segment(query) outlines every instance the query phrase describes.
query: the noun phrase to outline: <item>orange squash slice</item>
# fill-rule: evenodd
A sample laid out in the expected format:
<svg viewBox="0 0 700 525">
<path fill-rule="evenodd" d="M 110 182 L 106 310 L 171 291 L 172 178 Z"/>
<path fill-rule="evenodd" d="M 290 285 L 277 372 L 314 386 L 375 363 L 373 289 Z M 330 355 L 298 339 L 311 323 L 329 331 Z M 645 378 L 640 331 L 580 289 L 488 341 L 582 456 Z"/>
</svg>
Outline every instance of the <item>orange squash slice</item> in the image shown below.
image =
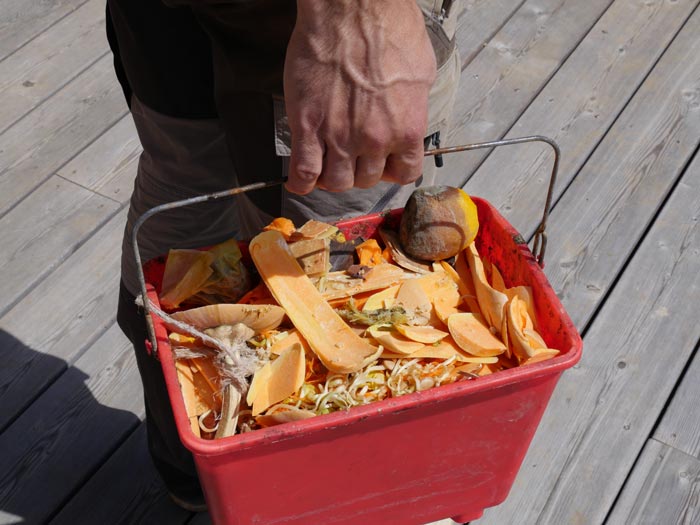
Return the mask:
<svg viewBox="0 0 700 525">
<path fill-rule="evenodd" d="M 249 246 L 251 256 L 262 278 L 277 301 L 284 309 L 294 325 L 308 342 L 310 347 L 320 360 L 329 370 L 340 373 L 348 373 L 357 371 L 376 358 L 381 351 L 354 333 L 332 308 L 304 273 L 279 232 L 270 231 L 261 233 L 252 240 Z M 379 265 L 376 269 L 391 265 Z"/>
<path fill-rule="evenodd" d="M 448 320 L 448 326 L 450 333 L 457 344 L 465 351 L 474 356 L 487 357 L 500 355 L 506 351 L 505 345 L 497 338 L 490 331 L 473 313 L 458 313 L 450 316 Z"/>
<path fill-rule="evenodd" d="M 299 390 L 304 383 L 306 364 L 303 347 L 299 344 L 294 344 L 286 350 L 275 360 L 266 364 L 254 374 L 246 400 L 248 404 L 252 406 L 254 416 L 258 415 L 274 404 L 284 400 Z"/>
</svg>

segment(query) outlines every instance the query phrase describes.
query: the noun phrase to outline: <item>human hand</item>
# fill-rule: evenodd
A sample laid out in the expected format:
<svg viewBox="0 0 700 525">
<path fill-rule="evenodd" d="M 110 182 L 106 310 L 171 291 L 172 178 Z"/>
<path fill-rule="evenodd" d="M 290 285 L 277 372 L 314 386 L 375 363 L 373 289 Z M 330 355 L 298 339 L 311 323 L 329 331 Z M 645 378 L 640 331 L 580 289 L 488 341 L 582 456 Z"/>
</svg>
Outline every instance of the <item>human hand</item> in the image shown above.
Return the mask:
<svg viewBox="0 0 700 525">
<path fill-rule="evenodd" d="M 285 101 L 292 137 L 292 149 L 287 190 L 303 195 L 318 187 L 331 191 L 343 191 L 353 187 L 370 188 L 381 180 L 405 184 L 415 181 L 421 174 L 423 158 L 423 139 L 427 129 L 428 95 L 436 74 L 436 61 L 420 10 L 414 0 L 298 0 L 297 21 L 288 46 L 284 72 Z"/>
</svg>

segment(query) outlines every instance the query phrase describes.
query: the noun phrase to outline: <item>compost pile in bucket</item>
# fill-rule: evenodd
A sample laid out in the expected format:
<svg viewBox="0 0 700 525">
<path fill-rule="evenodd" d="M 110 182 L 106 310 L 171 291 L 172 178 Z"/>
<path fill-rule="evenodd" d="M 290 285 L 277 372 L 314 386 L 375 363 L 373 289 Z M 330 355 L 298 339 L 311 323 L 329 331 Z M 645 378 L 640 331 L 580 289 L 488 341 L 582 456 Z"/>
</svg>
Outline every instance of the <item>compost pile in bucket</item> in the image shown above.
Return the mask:
<svg viewBox="0 0 700 525">
<path fill-rule="evenodd" d="M 346 240 L 336 226 L 312 220 L 298 228 L 286 218 L 277 218 L 247 245 L 253 267 L 246 269 L 235 241 L 186 257 L 174 250 L 169 255 L 163 282 L 169 286 L 160 293 L 169 309 L 181 308 L 165 319 L 192 432 L 208 440 L 311 417 L 461 381 L 469 381 L 510 368 L 527 365 L 557 356 L 558 350 L 549 348 L 538 332 L 531 289 L 526 286 L 506 286 L 498 268 L 481 258 L 473 241 L 479 227 L 475 206 L 462 190 L 440 187 L 414 194 L 404 209 L 400 229 L 380 231 L 379 238 Z M 222 296 L 222 287 L 212 280 L 211 264 L 222 259 L 222 246 L 226 246 L 225 269 L 217 272 L 231 285 L 229 302 L 188 308 L 188 297 L 195 297 L 198 304 Z M 259 283 L 250 288 L 249 270 L 260 277 Z"/>
</svg>

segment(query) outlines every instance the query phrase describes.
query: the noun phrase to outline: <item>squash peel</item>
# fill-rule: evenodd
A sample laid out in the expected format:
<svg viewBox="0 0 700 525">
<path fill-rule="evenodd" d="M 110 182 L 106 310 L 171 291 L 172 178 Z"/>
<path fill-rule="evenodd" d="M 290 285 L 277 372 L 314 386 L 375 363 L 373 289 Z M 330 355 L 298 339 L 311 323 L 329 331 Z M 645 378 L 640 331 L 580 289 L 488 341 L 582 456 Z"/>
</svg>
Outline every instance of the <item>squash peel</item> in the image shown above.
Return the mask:
<svg viewBox="0 0 700 525">
<path fill-rule="evenodd" d="M 380 344 L 386 349 L 405 356 L 413 353 L 423 348 L 424 344 L 407 338 L 396 332 L 391 325 L 375 325 L 368 328 L 367 332 Z"/>
<path fill-rule="evenodd" d="M 308 342 L 312 350 L 329 370 L 340 373 L 355 372 L 376 358 L 381 350 L 355 334 L 330 306 L 305 274 L 291 253 L 281 234 L 275 231 L 268 231 L 260 234 L 251 241 L 249 249 L 252 258 L 262 278 L 277 301 L 284 309 L 292 322 Z M 378 268 L 389 265 L 379 265 Z"/>
<path fill-rule="evenodd" d="M 520 363 L 526 363 L 531 364 L 537 361 L 553 357 L 560 351 L 547 348 L 546 342 L 542 338 L 534 329 L 534 324 L 532 319 L 529 314 L 526 302 L 517 296 L 513 296 L 507 306 L 506 310 L 509 338 L 512 344 L 514 354 Z"/>
<path fill-rule="evenodd" d="M 284 318 L 285 312 L 280 306 L 270 305 L 224 304 L 215 304 L 173 313 L 171 317 L 176 320 L 186 323 L 198 329 L 203 329 L 217 327 L 223 325 L 233 325 L 241 323 L 258 332 L 275 328 L 281 323 Z"/>
<path fill-rule="evenodd" d="M 417 326 L 400 324 L 395 326 L 395 328 L 400 334 L 409 339 L 424 344 L 433 344 L 438 342 L 448 336 L 448 333 L 429 325 L 423 326 Z"/>
<path fill-rule="evenodd" d="M 362 311 L 376 310 L 385 308 L 389 308 L 393 306 L 400 287 L 400 285 L 395 285 L 386 288 L 378 292 L 376 292 L 367 299 L 362 307 Z"/>
<path fill-rule="evenodd" d="M 248 251 L 263 281 L 240 301 L 254 303 L 265 301 L 278 304 L 220 304 L 173 314 L 209 334 L 222 332 L 241 322 L 255 330 L 255 336 L 242 343 L 264 363 L 254 374 L 245 400 L 252 410 L 232 406 L 231 385 L 215 378 L 212 369 L 217 361 L 195 359 L 183 349 L 177 368 L 193 432 L 207 439 L 224 437 L 235 432 L 237 424 L 242 432 L 303 419 L 458 381 L 471 380 L 519 366 L 534 364 L 560 354 L 549 347 L 537 330 L 532 289 L 526 285 L 506 286 L 513 278 L 512 272 L 502 275 L 494 263 L 481 259 L 473 242 L 457 255 L 453 265 L 443 260 L 426 265 L 408 264 L 412 272 L 385 261 L 383 253 L 390 247 L 373 240 L 357 245 L 357 241 L 343 247 L 349 254 L 356 248 L 360 263 L 346 272 L 324 272 L 326 262 L 300 265 L 299 256 L 326 252 L 327 238 L 339 235 L 335 226 L 313 221 L 292 232 L 282 222 L 252 239 Z M 197 338 L 171 333 L 169 337 L 174 344 L 195 351 L 202 346 Z M 309 275 L 311 265 L 322 274 L 316 278 Z M 220 417 L 226 424 L 213 425 Z"/>
<path fill-rule="evenodd" d="M 385 262 L 382 253 L 382 249 L 379 245 L 376 239 L 369 239 L 355 247 L 359 260 L 359 264 L 365 266 L 372 267 Z"/>
<path fill-rule="evenodd" d="M 488 283 L 483 264 L 473 242 L 464 250 L 472 275 L 477 298 L 480 309 L 490 326 L 495 328 L 499 331 L 501 330 L 504 311 L 508 298 L 506 294 L 496 290 Z"/>
<path fill-rule="evenodd" d="M 276 360 L 269 362 L 259 369 L 253 377 L 249 391 L 246 398 L 247 403 L 252 406 L 253 413 L 255 417 L 274 404 L 282 401 L 299 390 L 304 382 L 306 366 L 305 356 L 303 347 L 297 343 L 285 350 Z"/>
<path fill-rule="evenodd" d="M 450 316 L 448 320 L 448 327 L 453 338 L 462 349 L 472 355 L 482 357 L 496 356 L 505 352 L 506 348 L 502 341 L 495 337 L 487 327 L 472 313 L 458 313 Z"/>
</svg>

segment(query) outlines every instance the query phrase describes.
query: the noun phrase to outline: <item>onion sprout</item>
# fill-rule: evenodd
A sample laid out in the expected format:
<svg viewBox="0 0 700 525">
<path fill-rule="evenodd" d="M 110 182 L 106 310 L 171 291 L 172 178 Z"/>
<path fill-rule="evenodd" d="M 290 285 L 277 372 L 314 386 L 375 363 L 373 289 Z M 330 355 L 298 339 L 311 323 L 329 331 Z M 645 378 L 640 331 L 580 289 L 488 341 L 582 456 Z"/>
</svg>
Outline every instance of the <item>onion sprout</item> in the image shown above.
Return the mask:
<svg viewBox="0 0 700 525">
<path fill-rule="evenodd" d="M 328 373 L 324 378 L 319 378 L 312 382 L 308 378 L 296 394 L 276 406 L 274 410 L 289 407 L 313 411 L 317 414 L 323 414 L 358 406 L 381 400 L 431 388 L 460 380 L 463 376 L 454 372 L 457 363 L 455 357 L 446 360 L 416 359 L 376 360 L 357 372 L 349 374 Z"/>
<path fill-rule="evenodd" d="M 205 432 L 210 433 L 216 432 L 219 426 L 219 422 L 218 421 L 214 427 L 207 427 L 204 422 L 205 418 L 211 414 L 213 410 L 209 409 L 200 415 L 198 419 L 198 423 L 201 430 Z"/>
</svg>

